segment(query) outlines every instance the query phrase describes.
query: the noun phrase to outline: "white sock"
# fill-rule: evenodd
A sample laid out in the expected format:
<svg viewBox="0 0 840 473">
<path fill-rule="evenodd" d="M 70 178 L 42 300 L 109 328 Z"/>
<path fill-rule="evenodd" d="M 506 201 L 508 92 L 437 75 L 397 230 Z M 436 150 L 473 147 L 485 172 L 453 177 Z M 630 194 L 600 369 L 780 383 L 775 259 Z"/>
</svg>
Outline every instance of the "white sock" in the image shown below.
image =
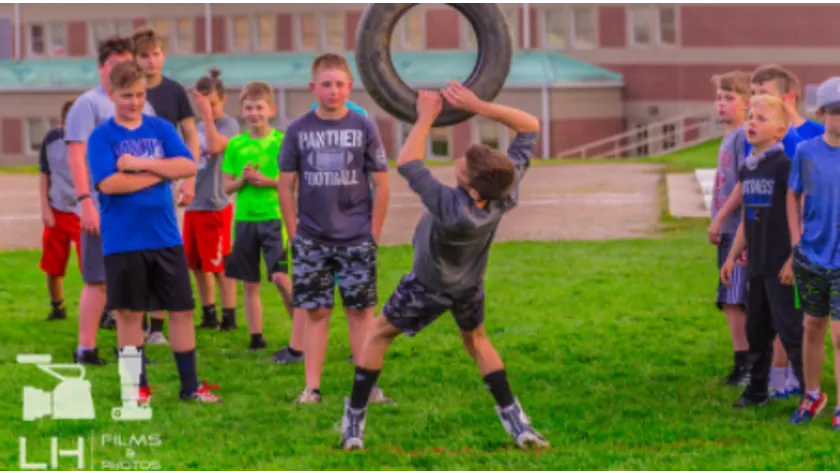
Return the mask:
<svg viewBox="0 0 840 473">
<path fill-rule="evenodd" d="M 785 391 L 786 383 L 786 367 L 771 367 L 770 376 L 770 386 L 772 390 L 779 392 Z"/>
<path fill-rule="evenodd" d="M 788 366 L 785 386 L 788 391 L 791 391 L 800 388 L 800 384 L 792 368 Z"/>
</svg>

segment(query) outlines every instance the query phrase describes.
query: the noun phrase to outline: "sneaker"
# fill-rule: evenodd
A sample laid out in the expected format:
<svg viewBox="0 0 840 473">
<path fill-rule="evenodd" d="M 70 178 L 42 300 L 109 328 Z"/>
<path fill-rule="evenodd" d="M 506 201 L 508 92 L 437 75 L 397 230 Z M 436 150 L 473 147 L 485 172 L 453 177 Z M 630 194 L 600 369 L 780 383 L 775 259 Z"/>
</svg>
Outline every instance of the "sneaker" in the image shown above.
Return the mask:
<svg viewBox="0 0 840 473">
<path fill-rule="evenodd" d="M 225 317 L 223 316 L 219 327 L 220 331 L 228 331 L 236 329 L 237 327 L 235 318 Z"/>
<path fill-rule="evenodd" d="M 47 321 L 65 320 L 67 317 L 66 313 L 66 309 L 62 308 L 53 308 L 47 317 Z"/>
<path fill-rule="evenodd" d="M 73 353 L 74 364 L 78 364 L 100 366 L 105 365 L 105 362 L 99 357 L 98 352 L 98 348 L 94 348 L 89 350 L 83 350 L 81 354 L 77 351 Z"/>
<path fill-rule="evenodd" d="M 725 381 L 728 385 L 733 386 L 747 386 L 749 383 L 750 376 L 748 364 L 737 364 L 733 366 L 732 371 L 726 378 Z"/>
<path fill-rule="evenodd" d="M 343 417 L 341 423 L 341 448 L 345 450 L 360 450 L 364 448 L 364 432 L 366 421 L 366 409 L 355 409 L 350 407 L 350 400 L 345 398 L 345 407 Z"/>
<path fill-rule="evenodd" d="M 369 399 L 370 403 L 384 404 L 395 405 L 396 403 L 395 401 L 387 397 L 381 387 L 380 388 L 378 385 L 373 387 Z"/>
<path fill-rule="evenodd" d="M 320 393 L 314 390 L 306 388 L 301 393 L 298 397 L 294 402 L 294 404 L 313 404 L 320 403 L 322 398 Z"/>
<path fill-rule="evenodd" d="M 520 405 L 518 399 L 511 405 L 504 408 L 497 406 L 495 408 L 505 430 L 515 441 L 519 447 L 523 448 L 544 447 L 548 447 L 549 445 L 545 438 L 533 429 L 530 424 L 530 420 L 525 414 Z"/>
<path fill-rule="evenodd" d="M 204 329 L 215 329 L 219 328 L 219 322 L 217 316 L 214 314 L 204 314 L 202 318 L 202 323 L 197 328 Z"/>
<path fill-rule="evenodd" d="M 758 392 L 752 389 L 749 385 L 743 392 L 737 401 L 733 405 L 734 408 L 742 408 L 763 406 L 769 403 L 770 397 L 767 392 Z"/>
<path fill-rule="evenodd" d="M 220 389 L 218 385 L 213 385 L 209 384 L 205 381 L 204 380 L 192 394 L 188 394 L 181 392 L 179 397 L 183 400 L 194 400 L 203 403 L 221 403 L 222 401 L 219 397 L 212 393 L 211 391 Z"/>
<path fill-rule="evenodd" d="M 840 430 L 840 407 L 839 407 L 835 410 L 832 422 L 832 429 L 835 430 Z"/>
<path fill-rule="evenodd" d="M 791 394 L 787 390 L 783 390 L 773 389 L 771 393 L 770 394 L 770 398 L 776 400 L 786 400 L 790 398 Z"/>
<path fill-rule="evenodd" d="M 138 405 L 146 405 L 150 404 L 152 397 L 152 390 L 155 388 L 151 386 L 142 386 L 138 388 L 136 401 Z"/>
<path fill-rule="evenodd" d="M 291 354 L 288 347 L 286 347 L 274 353 L 272 359 L 274 363 L 281 364 L 290 364 L 302 362 L 304 359 L 304 355 L 302 354 L 298 356 Z"/>
<path fill-rule="evenodd" d="M 113 315 L 108 311 L 104 311 L 100 318 L 99 327 L 103 329 L 116 329 L 116 321 Z"/>
<path fill-rule="evenodd" d="M 805 395 L 800 405 L 791 418 L 791 423 L 796 424 L 806 423 L 808 422 L 820 414 L 827 404 L 827 397 L 825 393 L 821 393 L 817 399 L 812 399 L 809 395 Z"/>
<path fill-rule="evenodd" d="M 261 349 L 267 348 L 267 344 L 264 338 L 261 337 L 257 339 L 252 339 L 250 343 L 249 344 L 249 349 L 253 351 L 255 351 Z"/>
<path fill-rule="evenodd" d="M 150 332 L 146 339 L 146 344 L 153 345 L 166 345 L 169 343 L 165 337 L 162 332 Z"/>
</svg>

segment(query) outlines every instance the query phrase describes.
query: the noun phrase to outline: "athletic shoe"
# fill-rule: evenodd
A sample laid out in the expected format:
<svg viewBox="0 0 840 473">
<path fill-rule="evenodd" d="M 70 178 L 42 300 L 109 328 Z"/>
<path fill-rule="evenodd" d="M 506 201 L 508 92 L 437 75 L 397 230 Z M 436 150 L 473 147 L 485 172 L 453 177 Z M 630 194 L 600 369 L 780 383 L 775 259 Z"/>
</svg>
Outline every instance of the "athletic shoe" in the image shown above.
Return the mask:
<svg viewBox="0 0 840 473">
<path fill-rule="evenodd" d="M 162 332 L 155 331 L 157 332 L 150 332 L 146 339 L 146 344 L 153 345 L 166 345 L 169 343 L 165 337 Z"/>
<path fill-rule="evenodd" d="M 179 397 L 183 400 L 194 400 L 203 403 L 220 403 L 223 401 L 217 396 L 210 391 L 219 389 L 219 385 L 212 385 L 203 380 L 195 391 L 189 394 L 181 392 Z"/>
<path fill-rule="evenodd" d="M 65 320 L 67 317 L 66 313 L 66 309 L 62 308 L 53 308 L 47 317 L 47 321 Z"/>
<path fill-rule="evenodd" d="M 797 424 L 806 423 L 810 421 L 820 414 L 827 404 L 827 397 L 825 393 L 821 393 L 817 399 L 812 399 L 809 395 L 805 395 L 798 409 L 794 413 L 791 419 L 792 424 Z"/>
<path fill-rule="evenodd" d="M 85 365 L 100 366 L 105 365 L 105 362 L 99 357 L 98 352 L 98 348 L 94 348 L 89 350 L 83 350 L 81 354 L 77 351 L 73 353 L 74 363 L 79 364 Z"/>
<path fill-rule="evenodd" d="M 364 448 L 364 432 L 366 421 L 366 409 L 355 409 L 350 407 L 350 400 L 345 398 L 345 407 L 343 417 L 341 423 L 341 447 L 345 450 L 360 450 Z"/>
<path fill-rule="evenodd" d="M 386 396 L 382 388 L 377 385 L 373 387 L 369 398 L 369 403 L 385 404 L 394 405 L 397 403 Z"/>
<path fill-rule="evenodd" d="M 263 337 L 261 337 L 257 339 L 252 339 L 249 344 L 249 349 L 253 351 L 255 351 L 261 349 L 267 348 L 267 344 Z"/>
<path fill-rule="evenodd" d="M 832 425 L 833 430 L 840 430 L 840 407 L 839 407 L 835 410 L 833 418 Z"/>
<path fill-rule="evenodd" d="M 219 328 L 219 322 L 217 316 L 214 314 L 211 315 L 205 314 L 202 317 L 202 323 L 197 327 L 203 329 L 215 329 Z"/>
<path fill-rule="evenodd" d="M 286 347 L 274 353 L 272 359 L 274 363 L 281 364 L 292 364 L 301 362 L 305 359 L 303 354 L 296 356 L 289 351 L 289 347 Z"/>
<path fill-rule="evenodd" d="M 548 447 L 549 444 L 544 437 L 533 429 L 530 424 L 530 420 L 524 412 L 521 407 L 517 399 L 513 404 L 504 408 L 497 406 L 495 408 L 505 430 L 515 441 L 519 447 L 523 448 L 544 447 Z"/>
<path fill-rule="evenodd" d="M 748 386 L 750 377 L 749 370 L 749 364 L 735 364 L 732 369 L 732 372 L 726 377 L 725 381 L 728 385 L 733 386 Z"/>
<path fill-rule="evenodd" d="M 99 327 L 103 329 L 116 329 L 116 321 L 113 315 L 111 315 L 109 311 L 104 311 L 100 318 Z"/>
<path fill-rule="evenodd" d="M 302 391 L 298 398 L 297 397 L 293 404 L 313 404 L 320 403 L 322 398 L 321 394 L 313 390 L 307 388 Z"/>
<path fill-rule="evenodd" d="M 152 397 L 152 390 L 155 389 L 151 386 L 143 386 L 138 388 L 137 394 L 137 398 L 136 400 L 138 405 L 146 405 L 150 404 Z"/>
<path fill-rule="evenodd" d="M 775 400 L 786 400 L 790 398 L 791 394 L 786 390 L 779 390 L 775 389 L 771 391 L 770 397 Z"/>
<path fill-rule="evenodd" d="M 769 403 L 770 397 L 766 391 L 762 392 L 759 392 L 753 389 L 750 384 L 743 392 L 737 401 L 733 405 L 734 408 L 743 408 L 763 406 Z"/>
<path fill-rule="evenodd" d="M 235 318 L 231 318 L 223 316 L 219 327 L 220 331 L 228 331 L 236 329 L 237 327 Z"/>
</svg>

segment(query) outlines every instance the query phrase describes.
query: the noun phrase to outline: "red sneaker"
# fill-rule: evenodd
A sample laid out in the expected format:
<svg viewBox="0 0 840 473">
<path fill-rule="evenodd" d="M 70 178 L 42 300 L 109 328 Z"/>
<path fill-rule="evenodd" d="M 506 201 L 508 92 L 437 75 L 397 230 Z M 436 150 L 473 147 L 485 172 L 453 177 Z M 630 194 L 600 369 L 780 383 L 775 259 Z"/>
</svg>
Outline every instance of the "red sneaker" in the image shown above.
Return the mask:
<svg viewBox="0 0 840 473">
<path fill-rule="evenodd" d="M 204 403 L 220 403 L 223 401 L 217 396 L 210 391 L 219 389 L 219 385 L 213 385 L 209 384 L 205 381 L 202 381 L 198 388 L 193 393 L 189 394 L 181 393 L 181 399 L 186 400 L 195 400 Z"/>
<path fill-rule="evenodd" d="M 143 386 L 138 389 L 137 396 L 137 405 L 147 405 L 151 402 L 153 386 Z"/>
</svg>

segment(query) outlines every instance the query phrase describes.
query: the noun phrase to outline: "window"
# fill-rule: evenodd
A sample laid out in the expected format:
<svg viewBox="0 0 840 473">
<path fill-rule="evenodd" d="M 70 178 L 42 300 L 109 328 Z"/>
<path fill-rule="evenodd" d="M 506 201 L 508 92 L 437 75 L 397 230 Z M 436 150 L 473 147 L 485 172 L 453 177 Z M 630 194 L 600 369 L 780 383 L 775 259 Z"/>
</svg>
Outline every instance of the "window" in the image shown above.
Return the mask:
<svg viewBox="0 0 840 473">
<path fill-rule="evenodd" d="M 631 25 L 630 31 L 631 37 L 631 43 L 637 45 L 647 45 L 651 43 L 651 35 L 652 23 L 651 16 L 652 10 L 647 6 L 631 6 L 629 18 Z"/>
<path fill-rule="evenodd" d="M 648 156 L 649 152 L 648 141 L 648 130 L 647 125 L 643 124 L 637 124 L 635 128 L 636 128 L 636 156 Z"/>
<path fill-rule="evenodd" d="M 298 17 L 298 29 L 299 49 L 318 49 L 320 45 L 320 34 L 318 17 L 314 14 L 303 14 Z"/>
<path fill-rule="evenodd" d="M 663 45 L 677 45 L 676 16 L 676 7 L 664 5 L 658 7 L 659 17 L 659 42 Z"/>
<path fill-rule="evenodd" d="M 345 34 L 345 25 L 344 14 L 326 14 L 323 18 L 323 25 L 322 27 L 325 32 L 325 49 L 334 50 L 343 50 L 345 46 L 344 38 Z"/>
<path fill-rule="evenodd" d="M 35 56 L 41 56 L 46 54 L 46 31 L 43 25 L 39 24 L 30 25 L 30 32 L 29 45 L 30 53 Z"/>
<path fill-rule="evenodd" d="M 572 23 L 574 35 L 574 46 L 577 48 L 593 48 L 597 45 L 596 30 L 597 15 L 594 7 L 576 7 L 572 9 Z"/>
<path fill-rule="evenodd" d="M 117 20 L 115 23 L 115 33 L 122 37 L 127 37 L 131 36 L 134 32 L 134 28 L 131 20 Z"/>
<path fill-rule="evenodd" d="M 124 36 L 131 36 L 134 31 L 132 20 L 115 20 L 113 21 L 94 21 L 91 25 L 91 40 L 92 42 L 91 51 L 95 52 L 99 43 L 105 39 L 115 35 Z"/>
<path fill-rule="evenodd" d="M 67 34 L 66 25 L 58 23 L 50 25 L 49 30 L 49 42 L 50 46 L 49 50 L 49 54 L 54 57 L 64 56 L 66 54 L 67 42 Z"/>
<path fill-rule="evenodd" d="M 416 50 L 425 48 L 425 32 L 424 30 L 425 16 L 424 12 L 415 8 L 408 11 L 400 20 L 397 27 L 398 30 L 392 44 L 395 49 L 408 50 Z"/>
<path fill-rule="evenodd" d="M 164 45 L 164 49 L 168 52 L 174 52 L 176 46 L 172 40 L 171 35 L 171 21 L 167 19 L 150 19 L 147 23 L 149 27 L 151 27 L 157 35 L 163 39 Z"/>
<path fill-rule="evenodd" d="M 449 139 L 450 132 L 448 128 L 432 128 L 429 134 L 429 145 L 427 154 L 433 158 L 451 158 L 450 152 Z"/>
<path fill-rule="evenodd" d="M 46 133 L 45 119 L 40 118 L 29 118 L 26 123 L 27 143 L 28 147 L 27 152 L 36 154 L 40 152 L 41 145 Z"/>
<path fill-rule="evenodd" d="M 481 118 L 477 120 L 478 142 L 495 149 L 500 149 L 500 139 L 499 126 L 496 122 Z"/>
<path fill-rule="evenodd" d="M 230 49 L 235 52 L 247 52 L 250 48 L 250 38 L 251 34 L 250 21 L 249 17 L 245 16 L 235 16 L 230 19 L 231 25 L 230 32 Z"/>
<path fill-rule="evenodd" d="M 257 17 L 257 37 L 256 39 L 255 50 L 262 52 L 270 52 L 276 50 L 276 24 L 274 16 L 270 15 L 261 15 Z"/>
<path fill-rule="evenodd" d="M 544 13 L 545 43 L 545 47 L 550 48 L 565 48 L 567 45 L 567 32 L 565 10 L 560 8 L 546 9 Z"/>
<path fill-rule="evenodd" d="M 672 149 L 676 147 L 676 124 L 667 124 L 662 126 L 663 139 L 662 146 L 664 150 L 668 150 Z"/>
<path fill-rule="evenodd" d="M 195 31 L 194 33 L 195 21 L 191 18 L 180 18 L 176 21 L 177 41 L 177 52 L 180 54 L 191 54 L 195 52 Z"/>
</svg>

